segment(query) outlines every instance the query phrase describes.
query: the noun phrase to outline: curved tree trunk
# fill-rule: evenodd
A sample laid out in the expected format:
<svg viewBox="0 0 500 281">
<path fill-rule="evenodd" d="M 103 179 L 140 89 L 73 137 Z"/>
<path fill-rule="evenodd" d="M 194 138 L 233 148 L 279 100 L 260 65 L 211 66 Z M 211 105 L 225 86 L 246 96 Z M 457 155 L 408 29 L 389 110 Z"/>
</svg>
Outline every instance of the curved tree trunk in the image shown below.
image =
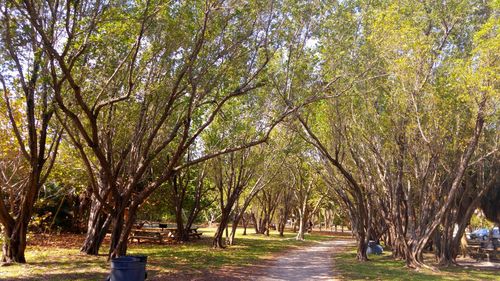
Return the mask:
<svg viewBox="0 0 500 281">
<path fill-rule="evenodd" d="M 296 236 L 296 240 L 304 240 L 304 235 L 307 228 L 307 218 L 305 213 L 303 212 L 299 212 L 299 218 L 298 222 L 299 228 Z"/>
<path fill-rule="evenodd" d="M 229 216 L 229 212 L 226 211 L 228 210 L 224 210 L 221 216 L 221 220 L 215 233 L 212 245 L 215 248 L 224 248 L 226 247 L 223 242 L 223 238 L 225 230 L 228 224 Z"/>
<path fill-rule="evenodd" d="M 91 255 L 98 255 L 99 249 L 101 246 L 105 236 L 111 224 L 111 217 L 103 213 L 101 203 L 92 195 L 91 206 L 89 215 L 87 231 L 85 240 L 80 250 L 82 252 Z"/>
<path fill-rule="evenodd" d="M 112 216 L 112 221 L 111 242 L 109 252 L 110 257 L 116 257 L 121 256 L 126 254 L 126 247 L 124 252 L 120 248 L 124 247 L 120 244 L 120 239 L 122 235 L 122 233 L 124 229 L 124 219 L 123 214 L 122 212 L 118 212 Z"/>
<path fill-rule="evenodd" d="M 228 244 L 230 245 L 234 245 L 235 241 L 234 240 L 238 225 L 240 221 L 244 216 L 244 210 L 242 209 L 234 218 L 231 228 L 231 231 L 228 240 Z M 246 226 L 244 232 L 243 236 L 244 235 L 246 235 Z"/>
<path fill-rule="evenodd" d="M 368 248 L 368 245 L 366 237 L 362 237 L 364 236 L 362 235 L 358 237 L 357 254 L 357 260 L 360 261 L 367 261 L 368 259 L 366 252 Z"/>
<path fill-rule="evenodd" d="M 14 219 L 8 213 L 4 204 L 1 204 L 1 213 L 0 220 L 4 226 L 5 230 L 4 236 L 6 239 L 2 248 L 2 261 L 7 262 L 26 263 L 25 255 L 26 243 L 26 237 L 28 229 L 28 225 L 33 211 L 33 207 L 38 196 L 38 191 L 41 186 L 37 184 L 40 180 L 40 173 L 35 169 L 30 175 L 30 179 L 27 184 L 27 190 L 21 199 L 21 203 L 18 217 Z"/>
<path fill-rule="evenodd" d="M 258 223 L 254 212 L 251 213 L 251 218 L 254 226 L 255 234 L 258 234 L 259 232 Z"/>
<path fill-rule="evenodd" d="M 116 231 L 116 238 L 112 238 L 112 243 L 110 249 L 110 253 L 109 257 L 113 258 L 114 257 L 125 256 L 127 252 L 128 246 L 128 240 L 134 223 L 136 219 L 137 213 L 137 206 L 132 204 L 129 208 L 127 218 L 124 218 L 124 212 L 121 212 L 121 214 L 116 221 L 119 223 L 119 230 Z"/>
</svg>

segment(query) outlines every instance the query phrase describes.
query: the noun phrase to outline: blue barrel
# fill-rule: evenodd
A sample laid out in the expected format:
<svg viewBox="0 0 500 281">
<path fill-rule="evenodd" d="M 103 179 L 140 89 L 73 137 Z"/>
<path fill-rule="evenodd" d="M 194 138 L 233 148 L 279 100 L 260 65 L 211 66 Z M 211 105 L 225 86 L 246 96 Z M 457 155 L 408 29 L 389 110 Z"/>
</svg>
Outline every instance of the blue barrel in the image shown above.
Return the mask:
<svg viewBox="0 0 500 281">
<path fill-rule="evenodd" d="M 146 265 L 147 261 L 147 256 L 143 255 L 133 255 L 135 256 L 130 256 L 128 257 L 133 257 L 138 258 L 140 263 L 143 264 L 142 271 L 142 276 L 144 276 L 144 279 L 147 279 Z"/>
<path fill-rule="evenodd" d="M 114 281 L 144 281 L 146 277 L 146 273 L 145 268 L 147 260 L 147 256 L 124 256 L 112 259 L 111 264 L 111 272 L 109 280 Z"/>
<path fill-rule="evenodd" d="M 368 255 L 374 254 L 379 255 L 383 253 L 383 248 L 379 245 L 374 242 L 376 241 L 369 241 L 368 246 L 366 253 Z"/>
</svg>

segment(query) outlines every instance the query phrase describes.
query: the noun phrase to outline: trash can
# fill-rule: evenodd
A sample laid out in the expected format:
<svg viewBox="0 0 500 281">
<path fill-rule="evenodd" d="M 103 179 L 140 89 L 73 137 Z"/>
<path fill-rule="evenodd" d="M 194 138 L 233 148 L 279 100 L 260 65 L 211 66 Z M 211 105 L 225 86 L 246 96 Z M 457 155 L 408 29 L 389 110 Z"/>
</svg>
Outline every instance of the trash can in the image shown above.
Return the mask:
<svg viewBox="0 0 500 281">
<path fill-rule="evenodd" d="M 374 242 L 376 241 L 369 241 L 368 246 L 366 253 L 368 255 L 374 254 L 379 255 L 383 253 L 383 248 L 379 245 Z"/>
<path fill-rule="evenodd" d="M 145 268 L 147 260 L 147 256 L 124 256 L 112 259 L 111 264 L 111 273 L 107 280 L 114 281 L 144 281 L 146 278 L 146 272 Z"/>
</svg>

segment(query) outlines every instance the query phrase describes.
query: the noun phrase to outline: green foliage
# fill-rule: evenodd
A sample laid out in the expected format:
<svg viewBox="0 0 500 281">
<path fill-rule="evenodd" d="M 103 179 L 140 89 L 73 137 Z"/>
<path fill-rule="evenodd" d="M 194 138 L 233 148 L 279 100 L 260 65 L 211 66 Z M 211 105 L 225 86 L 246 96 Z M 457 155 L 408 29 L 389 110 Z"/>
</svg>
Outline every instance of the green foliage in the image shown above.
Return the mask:
<svg viewBox="0 0 500 281">
<path fill-rule="evenodd" d="M 54 230 L 61 231 L 59 230 L 69 231 L 73 230 L 74 204 L 73 198 L 75 198 L 76 191 L 75 188 L 70 188 L 56 184 L 58 183 L 50 182 L 41 187 L 38 199 L 34 207 L 34 214 L 30 224 L 31 230 L 38 232 L 49 232 Z"/>
<path fill-rule="evenodd" d="M 171 222 L 175 221 L 175 209 L 171 203 L 169 199 L 171 195 L 170 187 L 165 184 L 156 190 L 143 204 L 138 214 L 137 213 L 137 218 L 140 222 L 141 220 L 154 221 L 160 221 L 164 222 L 167 221 Z"/>
<path fill-rule="evenodd" d="M 476 213 L 472 215 L 470 222 L 470 226 L 472 230 L 475 230 L 479 228 L 486 228 L 490 229 L 494 227 L 495 225 L 494 223 L 486 219 L 483 214 L 480 214 Z"/>
<path fill-rule="evenodd" d="M 36 120 L 47 117 L 42 108 L 55 109 L 58 119 L 48 124 L 48 143 L 53 143 L 62 124 L 66 126 L 55 164 L 35 206 L 37 212 L 32 221 L 33 227 L 44 228 L 53 223 L 51 216 L 60 209 L 65 215 L 71 212 L 63 196 L 80 194 L 95 182 L 96 188 L 113 189 L 104 199 L 113 207 L 140 204 L 138 219 L 171 221 L 175 218 L 171 177 L 183 175 L 187 178 L 184 210 L 193 208 L 199 166 L 189 166 L 191 160 L 221 152 L 210 164 L 216 163 L 222 179 L 213 176 L 206 179 L 207 192 L 201 202 L 217 214 L 217 193 L 213 190 L 217 180 L 230 181 L 230 172 L 251 171 L 248 187 L 257 182 L 257 175 L 265 175 L 268 191 L 285 193 L 304 182 L 314 182 L 314 188 L 304 199 L 310 207 L 321 198 L 329 198 L 322 206 L 335 212 L 334 223 L 346 224 L 348 209 L 332 190 L 345 191 L 350 186 L 338 172 L 329 170 L 328 161 L 313 145 L 314 141 L 298 120 L 308 124 L 328 152 L 363 186 L 360 199 L 372 198 L 373 216 L 379 217 L 395 207 L 392 189 L 399 180 L 406 208 L 416 215 L 415 222 L 430 221 L 434 215 L 422 211 L 428 207 L 436 209 L 443 205 L 457 163 L 470 142 L 479 119 L 484 118 L 485 124 L 469 169 L 478 169 L 478 163 L 493 167 L 499 140 L 500 2 L 477 0 L 437 1 L 387 0 L 309 1 L 295 0 L 269 1 L 111 1 L 105 5 L 83 1 L 67 2 L 79 8 L 66 10 L 56 2 L 40 2 L 38 8 L 49 42 L 39 43 L 43 38 L 27 18 L 25 6 L 1 2 L 0 7 L 12 9 L 10 30 L 5 23 L 1 28 L 2 39 L 11 34 L 21 55 L 21 66 L 31 67 L 33 54 L 43 56 L 40 92 L 50 95 L 47 105 L 36 104 Z M 26 178 L 28 163 L 20 157 L 21 151 L 8 116 L 6 98 L 0 99 L 0 167 L 6 176 L 19 183 Z M 23 119 L 27 110 L 13 59 L 5 39 L 0 42 L 0 69 L 7 82 L 2 94 L 10 97 L 14 121 L 20 124 L 20 135 L 26 139 L 28 135 Z M 267 135 L 270 125 L 284 112 L 289 113 L 260 146 L 244 147 Z M 17 193 L 1 178 L 1 200 Z M 297 200 L 292 198 L 279 203 L 297 207 Z M 241 160 L 239 169 L 229 169 L 237 160 Z M 333 174 L 332 182 L 325 181 L 324 174 Z M 60 99 L 53 100 L 52 95 L 60 90 Z M 56 217 L 55 226 L 66 225 Z M 18 202 L 10 198 L 11 210 Z M 225 155 L 235 147 L 245 148 Z M 343 200 L 357 196 L 349 192 Z M 123 97 L 119 102 L 101 103 Z M 0 19 L 7 24 L 5 12 Z M 54 57 L 52 49 L 62 54 Z M 470 224 L 478 225 L 476 216 Z"/>
</svg>

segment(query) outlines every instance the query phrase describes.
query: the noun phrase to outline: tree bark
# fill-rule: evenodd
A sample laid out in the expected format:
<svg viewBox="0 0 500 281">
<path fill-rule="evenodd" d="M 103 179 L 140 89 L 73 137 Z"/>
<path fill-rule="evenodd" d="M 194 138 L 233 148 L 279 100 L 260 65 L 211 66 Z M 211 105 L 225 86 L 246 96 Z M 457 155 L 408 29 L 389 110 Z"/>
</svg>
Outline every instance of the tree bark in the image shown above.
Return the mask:
<svg viewBox="0 0 500 281">
<path fill-rule="evenodd" d="M 25 226 L 17 222 L 15 224 L 5 227 L 4 225 L 4 237 L 5 241 L 2 248 L 2 262 L 11 263 L 11 262 L 20 263 L 26 263 L 25 254 L 24 254 L 26 246 L 26 237 L 27 225 Z"/>
<path fill-rule="evenodd" d="M 116 214 L 112 215 L 112 222 L 111 241 L 110 245 L 109 252 L 110 257 L 115 257 L 122 256 L 126 254 L 126 247 L 124 252 L 121 248 L 120 241 L 124 228 L 124 216 L 123 218 L 124 213 L 122 212 L 117 212 Z"/>
<path fill-rule="evenodd" d="M 5 230 L 4 236 L 6 239 L 2 248 L 2 261 L 7 262 L 26 263 L 25 255 L 26 243 L 26 237 L 28 229 L 28 225 L 33 211 L 33 207 L 38 196 L 38 191 L 40 187 L 37 183 L 40 181 L 39 172 L 35 169 L 30 175 L 30 179 L 26 184 L 24 196 L 21 197 L 20 209 L 19 210 L 18 217 L 14 219 L 9 214 L 3 202 L 0 205 L 0 220 L 4 226 Z"/>
<path fill-rule="evenodd" d="M 299 228 L 296 236 L 296 240 L 304 240 L 304 234 L 307 227 L 307 225 L 306 227 L 307 221 L 302 213 L 299 216 Z"/>
<path fill-rule="evenodd" d="M 229 213 L 226 208 L 225 208 L 221 216 L 221 220 L 214 236 L 213 242 L 212 244 L 213 248 L 221 248 L 221 249 L 226 247 L 223 241 L 223 238 L 225 230 L 228 224 L 229 217 Z"/>
<path fill-rule="evenodd" d="M 357 252 L 357 260 L 360 261 L 368 261 L 368 258 L 366 253 L 367 251 L 368 246 L 368 242 L 366 237 L 364 237 L 364 234 L 358 234 L 358 238 Z"/>
<path fill-rule="evenodd" d="M 107 232 L 111 224 L 111 216 L 104 213 L 101 203 L 92 194 L 91 201 L 91 207 L 90 209 L 86 236 L 85 240 L 80 250 L 83 254 L 84 253 L 91 255 L 98 255 L 101 246 Z"/>
<path fill-rule="evenodd" d="M 189 235 L 187 229 L 184 225 L 183 219 L 182 216 L 182 205 L 180 204 L 178 204 L 176 208 L 176 216 L 177 233 L 176 240 L 180 242 L 184 242 L 189 241 Z"/>
<path fill-rule="evenodd" d="M 109 254 L 109 258 L 112 258 L 121 256 L 125 256 L 127 251 L 128 245 L 128 240 L 135 221 L 137 216 L 138 202 L 133 202 L 128 209 L 128 214 L 126 218 L 124 217 L 125 211 L 125 206 L 116 213 L 117 216 L 113 218 L 116 230 L 112 231 L 111 244 Z"/>
<path fill-rule="evenodd" d="M 253 211 L 251 214 L 251 218 L 254 226 L 255 234 L 258 234 L 259 233 L 259 229 L 257 220 L 255 216 L 255 214 Z"/>
<path fill-rule="evenodd" d="M 483 110 L 487 99 L 483 99 L 481 103 L 477 114 L 474 134 L 468 143 L 466 148 L 462 153 L 460 159 L 457 164 L 453 178 L 448 190 L 448 195 L 436 213 L 433 213 L 429 223 L 422 225 L 422 229 L 420 231 L 420 235 L 416 241 L 410 241 L 410 245 L 409 249 L 411 253 L 407 255 L 407 265 L 414 268 L 424 267 L 434 269 L 426 265 L 423 260 L 423 251 L 429 239 L 445 216 L 451 209 L 460 189 L 464 174 L 469 164 L 471 158 L 477 146 L 484 124 L 484 115 Z"/>
<path fill-rule="evenodd" d="M 244 228 L 243 231 L 242 235 L 247 235 L 247 229 L 248 223 L 248 219 L 246 214 L 245 213 L 242 217 L 242 221 L 243 227 Z"/>
</svg>

